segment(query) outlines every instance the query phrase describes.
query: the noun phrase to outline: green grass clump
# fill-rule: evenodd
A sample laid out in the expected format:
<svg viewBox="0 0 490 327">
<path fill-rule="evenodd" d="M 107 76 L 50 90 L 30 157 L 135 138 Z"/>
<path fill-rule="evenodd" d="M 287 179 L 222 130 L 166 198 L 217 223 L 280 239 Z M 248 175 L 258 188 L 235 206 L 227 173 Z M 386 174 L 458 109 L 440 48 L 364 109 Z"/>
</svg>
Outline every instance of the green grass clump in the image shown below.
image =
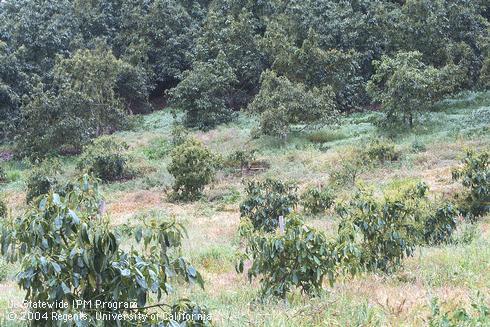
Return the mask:
<svg viewBox="0 0 490 327">
<path fill-rule="evenodd" d="M 307 137 L 308 140 L 313 143 L 326 143 L 335 141 L 347 138 L 347 137 L 343 132 L 334 130 L 332 131 L 319 130 L 321 131 L 316 131 L 309 134 Z"/>
</svg>

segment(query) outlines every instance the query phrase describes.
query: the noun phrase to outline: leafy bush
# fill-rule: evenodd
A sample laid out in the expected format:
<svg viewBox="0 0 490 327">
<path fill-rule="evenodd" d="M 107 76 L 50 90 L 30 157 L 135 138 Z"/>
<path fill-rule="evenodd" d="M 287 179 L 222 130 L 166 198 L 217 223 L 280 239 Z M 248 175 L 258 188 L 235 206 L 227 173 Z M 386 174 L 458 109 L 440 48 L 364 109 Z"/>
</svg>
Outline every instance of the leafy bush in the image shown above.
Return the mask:
<svg viewBox="0 0 490 327">
<path fill-rule="evenodd" d="M 222 123 L 229 122 L 233 117 L 233 112 L 230 101 L 234 83 L 236 83 L 236 77 L 231 67 L 229 66 L 223 53 L 220 53 L 215 60 L 207 62 L 195 62 L 192 70 L 183 73 L 181 82 L 174 88 L 169 91 L 169 104 L 174 107 L 181 109 L 186 113 L 185 120 L 186 125 L 192 127 L 196 127 L 203 130 L 208 130 Z"/>
<path fill-rule="evenodd" d="M 339 229 L 346 233 L 346 228 L 350 239 L 359 241 L 354 244 L 360 251 L 359 262 L 361 268 L 369 270 L 378 270 L 389 272 L 397 269 L 405 257 L 411 256 L 420 238 L 423 215 L 420 211 L 426 198 L 427 187 L 424 183 L 420 183 L 416 186 L 403 191 L 398 198 L 386 198 L 381 201 L 375 198 L 371 192 L 361 189 L 347 205 L 341 205 L 336 209 L 342 218 Z"/>
<path fill-rule="evenodd" d="M 490 210 L 490 167 L 489 152 L 485 152 L 477 153 L 470 150 L 466 152 L 466 157 L 462 159 L 461 163 L 462 163 L 461 167 L 454 169 L 452 173 L 453 180 L 461 181 L 463 186 L 469 189 L 469 194 L 466 196 L 465 207 L 459 209 L 464 213 L 469 213 L 476 216 L 482 215 Z"/>
<path fill-rule="evenodd" d="M 189 130 L 182 125 L 176 123 L 172 125 L 171 134 L 171 142 L 174 147 L 182 144 L 187 140 L 189 139 L 189 134 L 190 134 Z"/>
<path fill-rule="evenodd" d="M 426 243 L 431 245 L 436 244 L 447 243 L 451 241 L 452 234 L 456 229 L 456 219 L 459 213 L 453 204 L 449 203 L 445 203 L 440 207 L 438 208 L 426 218 L 424 225 L 424 238 Z"/>
<path fill-rule="evenodd" d="M 333 167 L 330 175 L 330 181 L 332 185 L 339 186 L 350 185 L 354 185 L 359 175 L 368 168 L 368 166 L 362 156 L 357 149 L 348 149 L 340 156 L 339 161 L 337 167 Z"/>
<path fill-rule="evenodd" d="M 448 327 L 471 326 L 486 326 L 490 324 L 490 309 L 483 298 L 476 299 L 471 305 L 472 309 L 471 311 L 461 307 L 451 309 L 451 311 L 443 312 L 437 299 L 433 299 L 431 303 L 431 309 L 432 313 L 429 319 L 429 327 Z"/>
<path fill-rule="evenodd" d="M 331 207 L 334 203 L 335 196 L 334 191 L 327 187 L 308 187 L 305 191 L 301 196 L 301 203 L 306 211 L 313 214 L 317 214 L 323 212 Z"/>
<path fill-rule="evenodd" d="M 28 175 L 26 183 L 27 185 L 27 191 L 26 200 L 29 204 L 33 200 L 41 195 L 46 194 L 51 190 L 54 189 L 60 185 L 60 164 L 58 160 L 54 159 L 50 159 L 39 163 L 31 169 Z"/>
<path fill-rule="evenodd" d="M 243 272 L 243 259 L 252 259 L 252 265 L 248 271 L 249 280 L 260 276 L 262 295 L 267 296 L 271 295 L 285 298 L 286 294 L 294 287 L 300 288 L 302 292 L 310 294 L 320 291 L 326 275 L 332 285 L 334 281 L 334 273 L 336 265 L 336 257 L 332 252 L 331 245 L 324 233 L 316 230 L 303 224 L 301 220 L 294 216 L 290 216 L 287 220 L 284 234 L 272 234 L 260 232 L 251 234 L 248 238 L 245 253 L 237 267 L 237 272 Z"/>
<path fill-rule="evenodd" d="M 387 161 L 396 161 L 399 157 L 399 153 L 395 149 L 395 144 L 384 140 L 374 139 L 363 151 L 363 157 L 368 161 L 375 162 L 379 162 L 383 163 Z"/>
<path fill-rule="evenodd" d="M 251 181 L 246 184 L 246 197 L 240 206 L 241 219 L 248 218 L 256 230 L 262 230 L 268 232 L 272 232 L 277 228 L 279 216 L 285 217 L 293 211 L 297 205 L 299 201 L 297 194 L 297 187 L 295 184 L 271 179 L 267 179 L 264 181 Z"/>
<path fill-rule="evenodd" d="M 99 205 L 101 200 L 96 180 L 85 175 L 73 183 L 73 189 L 64 196 L 53 192 L 44 195 L 40 201 L 40 205 L 33 205 L 28 212 L 7 222 L 2 226 L 1 247 L 2 255 L 10 262 L 21 261 L 21 270 L 18 276 L 18 284 L 26 293 L 26 300 L 34 302 L 49 300 L 54 302 L 79 300 L 86 301 L 97 299 L 103 303 L 124 302 L 137 302 L 137 311 L 144 314 L 151 294 L 159 301 L 170 291 L 174 281 L 178 277 L 188 283 L 197 283 L 202 286 L 203 282 L 200 275 L 193 266 L 179 255 L 185 229 L 178 223 L 171 220 L 158 220 L 153 217 L 148 217 L 132 226 L 126 226 L 117 230 L 110 224 L 106 216 L 100 216 Z M 88 325 L 97 325 L 96 313 L 101 311 L 88 308 L 67 306 L 69 308 L 34 308 L 34 312 L 39 312 L 41 318 L 36 324 L 40 326 L 50 326 L 58 323 L 51 320 L 52 313 L 69 314 L 84 314 Z M 123 238 L 133 238 L 135 243 L 129 249 L 121 243 Z M 123 313 L 126 308 L 111 308 L 110 313 Z M 153 324 L 158 325 L 159 322 L 150 317 L 149 325 Z M 194 306 L 185 301 L 180 304 L 189 308 Z M 163 304 L 160 308 L 166 310 L 167 305 Z"/>
<path fill-rule="evenodd" d="M 128 148 L 127 144 L 118 140 L 111 136 L 101 136 L 85 147 L 78 163 L 78 168 L 84 171 L 92 174 L 104 181 L 114 181 L 123 179 L 131 176 L 128 166 L 128 157 L 125 153 Z"/>
<path fill-rule="evenodd" d="M 200 142 L 195 139 L 189 139 L 182 144 L 174 148 L 171 154 L 172 159 L 168 169 L 175 179 L 173 186 L 174 196 L 176 199 L 187 200 L 194 200 L 200 196 L 205 186 L 214 180 L 215 170 L 218 163 L 216 157 Z"/>
<path fill-rule="evenodd" d="M 260 114 L 260 129 L 263 135 L 269 135 L 286 137 L 291 130 L 291 126 L 299 124 L 306 125 L 324 125 L 332 123 L 336 120 L 337 111 L 335 107 L 334 94 L 330 88 L 319 89 L 315 88 L 308 90 L 303 83 L 295 83 L 283 76 L 279 76 L 273 71 L 268 70 L 262 73 L 261 80 L 261 89 L 248 108 L 252 112 Z"/>
</svg>

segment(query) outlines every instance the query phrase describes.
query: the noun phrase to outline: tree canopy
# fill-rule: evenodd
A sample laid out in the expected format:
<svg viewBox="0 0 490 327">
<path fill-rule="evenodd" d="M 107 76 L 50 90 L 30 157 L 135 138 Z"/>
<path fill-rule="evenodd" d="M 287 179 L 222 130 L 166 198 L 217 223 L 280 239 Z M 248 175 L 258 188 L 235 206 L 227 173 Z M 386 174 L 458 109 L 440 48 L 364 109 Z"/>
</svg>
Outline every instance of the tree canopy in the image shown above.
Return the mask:
<svg viewBox="0 0 490 327">
<path fill-rule="evenodd" d="M 451 78 L 451 86 L 439 90 L 440 98 L 453 91 L 488 87 L 489 9 L 485 1 L 456 0 L 356 1 L 319 0 L 295 1 L 273 0 L 259 2 L 244 0 L 166 0 L 130 1 L 126 0 L 68 1 L 7 0 L 0 2 L 0 137 L 12 140 L 15 135 L 22 153 L 28 143 L 32 148 L 32 117 L 49 117 L 50 125 L 34 136 L 42 142 L 58 134 L 60 130 L 77 125 L 93 127 L 93 120 L 83 117 L 72 117 L 73 107 L 80 106 L 76 111 L 93 113 L 94 103 L 103 104 L 103 115 L 144 113 L 152 110 L 150 103 L 153 98 L 169 97 L 173 109 L 183 109 L 189 126 L 207 129 L 232 119 L 234 112 L 246 108 L 264 93 L 261 77 L 268 70 L 303 88 L 301 92 L 314 92 L 314 88 L 332 91 L 338 112 L 351 112 L 379 103 L 389 116 L 393 108 L 365 87 L 380 74 L 378 62 L 399 58 L 400 53 L 418 52 L 417 60 L 428 69 L 441 70 Z M 99 122 L 86 138 L 122 127 Z M 61 147 L 74 147 L 72 136 L 53 143 L 54 153 Z M 73 122 L 58 118 L 63 115 Z"/>
</svg>

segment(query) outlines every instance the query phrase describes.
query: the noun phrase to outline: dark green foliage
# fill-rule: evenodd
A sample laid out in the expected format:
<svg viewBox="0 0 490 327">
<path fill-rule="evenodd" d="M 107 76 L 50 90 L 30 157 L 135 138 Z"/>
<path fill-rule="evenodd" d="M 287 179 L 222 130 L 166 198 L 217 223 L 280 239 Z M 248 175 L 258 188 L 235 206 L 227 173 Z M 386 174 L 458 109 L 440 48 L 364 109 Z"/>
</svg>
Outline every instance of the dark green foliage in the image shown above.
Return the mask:
<svg viewBox="0 0 490 327">
<path fill-rule="evenodd" d="M 203 190 L 206 185 L 213 181 L 215 174 L 215 170 L 218 164 L 217 160 L 210 150 L 201 143 L 195 139 L 189 139 L 182 144 L 174 148 L 171 154 L 172 160 L 167 170 L 174 176 L 175 180 L 173 186 L 173 197 L 180 200 L 195 200 L 201 195 Z"/>
<path fill-rule="evenodd" d="M 126 121 L 121 100 L 116 93 L 118 77 L 127 65 L 116 58 L 110 51 L 103 47 L 99 47 L 95 50 L 80 50 L 76 52 L 69 58 L 59 58 L 54 68 L 54 87 L 48 90 L 40 83 L 26 105 L 22 107 L 23 125 L 23 132 L 18 141 L 18 151 L 20 155 L 37 158 L 66 151 L 77 152 L 94 137 L 124 126 Z"/>
<path fill-rule="evenodd" d="M 242 219 L 246 218 L 250 220 L 255 230 L 262 230 L 268 232 L 272 232 L 277 228 L 279 216 L 287 217 L 296 207 L 299 201 L 297 193 L 297 187 L 295 184 L 271 179 L 267 179 L 263 181 L 251 181 L 246 184 L 246 197 L 240 206 L 240 213 Z"/>
<path fill-rule="evenodd" d="M 39 157 L 59 152 L 76 152 L 93 137 L 112 129 L 121 128 L 121 112 L 142 113 L 149 112 L 148 97 L 161 97 L 164 91 L 180 85 L 170 93 L 176 107 L 181 107 L 188 113 L 186 123 L 206 130 L 231 119 L 233 111 L 247 106 L 259 91 L 261 75 L 270 69 L 289 81 L 309 121 L 293 113 L 287 95 L 291 88 L 281 94 L 283 108 L 272 105 L 264 109 L 263 132 L 273 127 L 268 121 L 275 120 L 279 126 L 270 134 L 281 135 L 295 119 L 311 125 L 322 101 L 345 113 L 369 104 L 364 85 L 370 79 L 378 86 L 379 92 L 370 90 L 374 100 L 382 104 L 390 120 L 413 122 L 416 112 L 422 111 L 450 91 L 488 86 L 488 7 L 481 1 L 356 1 L 308 0 L 290 5 L 280 2 L 233 1 L 223 0 L 194 2 L 170 0 L 128 1 L 7 0 L 0 3 L 0 138 L 18 136 L 20 155 Z M 94 74 L 115 85 L 96 89 L 107 91 L 113 88 L 118 104 L 114 102 L 111 94 L 103 93 L 104 101 L 83 89 L 68 90 L 58 79 L 57 62 L 67 60 L 68 65 L 61 65 L 61 70 L 79 69 L 71 57 L 98 48 L 102 42 L 117 60 L 118 72 L 115 83 L 106 69 L 85 62 L 87 77 L 92 78 Z M 76 116 L 73 112 L 94 114 L 94 105 L 109 113 L 101 124 Z M 397 74 L 381 70 L 379 62 L 387 62 L 387 58 L 394 60 Z M 399 55 L 417 52 L 417 60 L 403 63 Z M 403 90 L 407 97 L 399 97 L 393 89 Z M 390 83 L 379 75 L 393 75 Z M 82 80 L 84 86 L 98 84 Z M 89 130 L 82 136 L 78 130 Z M 390 97 L 401 101 L 387 101 Z M 326 103 L 317 96 L 326 97 Z"/>
<path fill-rule="evenodd" d="M 305 293 L 311 294 L 318 293 L 322 288 L 324 278 L 328 277 L 330 283 L 333 284 L 337 260 L 325 234 L 303 224 L 301 220 L 294 216 L 289 216 L 287 220 L 284 234 L 252 233 L 247 241 L 245 257 L 252 260 L 252 265 L 248 271 L 249 280 L 260 277 L 262 296 L 267 296 L 271 295 L 285 298 L 287 293 L 296 287 Z M 243 272 L 243 260 L 237 267 L 238 272 Z"/>
<path fill-rule="evenodd" d="M 448 327 L 471 326 L 485 326 L 490 324 L 490 309 L 484 298 L 479 294 L 477 299 L 473 300 L 471 304 L 471 310 L 468 310 L 462 307 L 453 308 L 449 311 L 445 312 L 441 310 L 441 306 L 436 298 L 431 301 L 431 309 L 432 313 L 429 318 L 428 325 L 430 327 Z"/>
<path fill-rule="evenodd" d="M 127 144 L 118 140 L 111 136 L 101 136 L 85 147 L 77 165 L 80 170 L 89 173 L 106 182 L 119 180 L 131 177 L 131 172 L 128 166 L 129 162 L 129 158 L 126 152 L 128 148 Z"/>
<path fill-rule="evenodd" d="M 464 206 L 460 210 L 464 213 L 469 213 L 477 216 L 482 215 L 490 210 L 490 166 L 489 153 L 485 151 L 479 153 L 469 150 L 461 162 L 462 163 L 461 167 L 454 169 L 452 173 L 453 180 L 461 181 L 462 185 L 468 189 L 468 194 L 466 197 Z"/>
<path fill-rule="evenodd" d="M 170 290 L 177 277 L 188 283 L 197 283 L 202 286 L 202 278 L 195 268 L 179 255 L 179 251 L 185 231 L 183 226 L 172 220 L 147 217 L 126 228 L 116 229 L 109 224 L 109 220 L 99 212 L 99 204 L 101 200 L 96 181 L 85 175 L 73 184 L 73 189 L 64 196 L 53 192 L 43 195 L 38 204 L 34 205 L 24 214 L 2 225 L 2 253 L 10 262 L 20 261 L 22 267 L 17 277 L 19 286 L 26 291 L 26 300 L 34 302 L 48 299 L 52 302 L 101 299 L 104 303 L 114 302 L 137 302 L 137 312 L 143 313 L 151 295 L 160 301 Z M 33 309 L 48 317 L 33 322 L 32 326 L 58 326 L 58 321 L 51 320 L 51 312 L 78 314 L 84 312 L 90 325 L 96 325 L 95 311 L 70 306 L 66 309 L 62 308 L 56 309 L 43 308 Z M 122 236 L 134 238 L 134 242 L 130 249 L 122 246 Z M 189 310 L 194 306 L 190 303 L 183 303 Z M 148 322 L 147 326 L 159 322 L 155 320 Z M 115 308 L 110 312 L 119 312 Z"/>
<path fill-rule="evenodd" d="M 206 62 L 196 62 L 191 70 L 187 71 L 182 74 L 182 81 L 174 88 L 169 91 L 170 105 L 185 112 L 185 125 L 205 130 L 210 129 L 221 123 L 229 122 L 233 118 L 233 113 L 231 103 L 231 94 L 236 78 L 233 69 L 229 66 L 223 53 L 220 53 L 216 59 Z"/>
<path fill-rule="evenodd" d="M 26 201 L 29 203 L 41 195 L 46 194 L 50 191 L 57 188 L 60 184 L 60 162 L 54 159 L 52 160 L 46 160 L 42 162 L 37 162 L 34 166 L 30 171 L 26 182 L 27 186 L 27 190 Z"/>
<path fill-rule="evenodd" d="M 425 221 L 424 226 L 424 239 L 427 244 L 437 244 L 446 243 L 450 241 L 452 235 L 456 228 L 456 219 L 459 213 L 453 204 L 449 203 L 446 203 L 441 206 L 435 209 L 435 211 L 428 216 Z"/>
<path fill-rule="evenodd" d="M 231 93 L 230 105 L 236 109 L 246 106 L 258 90 L 260 74 L 265 67 L 265 63 L 264 56 L 259 48 L 260 32 L 260 18 L 256 17 L 253 12 L 243 9 L 237 12 L 229 12 L 225 6 L 230 6 L 232 1 L 224 1 L 222 8 L 217 5 L 212 7 L 209 11 L 206 19 L 203 25 L 202 34 L 197 40 L 196 55 L 196 60 L 201 61 L 206 61 L 216 58 L 222 52 L 226 57 L 227 64 L 234 70 L 236 78 L 236 82 Z"/>
<path fill-rule="evenodd" d="M 308 213 L 315 214 L 321 213 L 325 211 L 331 207 L 334 203 L 335 197 L 333 190 L 327 187 L 321 186 L 314 187 L 314 186 L 306 189 L 301 196 L 301 203 L 304 208 Z"/>
<path fill-rule="evenodd" d="M 421 232 L 420 226 L 423 222 L 423 215 L 420 211 L 427 192 L 427 187 L 423 182 L 413 187 L 409 188 L 393 199 L 387 198 L 381 201 L 377 199 L 369 192 L 362 190 L 355 194 L 354 198 L 346 205 L 342 205 L 337 208 L 342 220 L 339 228 L 339 232 L 350 234 L 349 239 L 354 240 L 354 246 L 361 252 L 358 258 L 361 269 L 380 270 L 386 272 L 394 271 L 400 266 L 403 259 L 412 255 L 419 241 Z"/>
<path fill-rule="evenodd" d="M 451 80 L 450 77 L 459 76 L 452 70 L 456 69 L 452 66 L 449 66 L 439 69 L 425 64 L 422 60 L 422 54 L 417 52 L 400 52 L 394 57 L 383 56 L 380 61 L 374 61 L 375 72 L 367 85 L 367 90 L 374 101 L 380 103 L 386 115 L 387 122 L 391 124 L 398 122 L 408 125 L 412 127 L 417 113 L 427 111 L 436 101 L 441 99 L 445 95 L 452 92 L 457 85 L 458 81 Z"/>
<path fill-rule="evenodd" d="M 312 125 L 321 126 L 335 122 L 336 110 L 332 90 L 328 87 L 307 89 L 303 83 L 295 83 L 283 76 L 279 76 L 273 71 L 265 71 L 261 77 L 261 86 L 259 92 L 253 101 L 249 106 L 248 110 L 260 114 L 260 132 L 266 135 L 280 136 L 284 138 L 288 135 L 294 125 Z"/>
<path fill-rule="evenodd" d="M 275 58 L 272 68 L 279 74 L 286 76 L 289 80 L 305 84 L 308 88 L 317 87 L 321 88 L 327 86 L 332 89 L 336 106 L 341 112 L 358 108 L 363 101 L 362 93 L 364 93 L 362 79 L 360 75 L 360 68 L 358 64 L 359 56 L 355 51 L 346 52 L 338 49 L 322 49 L 319 43 L 319 36 L 312 30 L 309 31 L 308 36 L 303 42 L 301 47 L 299 48 L 292 44 L 293 41 L 284 36 L 286 44 L 277 45 L 277 31 L 271 30 L 266 35 L 263 43 L 267 49 Z"/>
</svg>

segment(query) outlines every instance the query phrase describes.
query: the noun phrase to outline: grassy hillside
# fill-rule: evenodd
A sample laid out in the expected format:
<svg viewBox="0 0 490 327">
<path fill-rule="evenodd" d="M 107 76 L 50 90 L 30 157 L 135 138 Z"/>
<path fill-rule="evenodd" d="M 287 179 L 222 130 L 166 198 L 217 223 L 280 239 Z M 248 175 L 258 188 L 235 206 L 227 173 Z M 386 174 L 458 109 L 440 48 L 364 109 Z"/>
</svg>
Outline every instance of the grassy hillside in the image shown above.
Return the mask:
<svg viewBox="0 0 490 327">
<path fill-rule="evenodd" d="M 103 192 L 107 201 L 107 211 L 114 226 L 128 222 L 145 212 L 153 211 L 162 216 L 174 216 L 187 227 L 188 235 L 183 251 L 202 273 L 205 281 L 205 288 L 180 289 L 179 293 L 209 307 L 215 324 L 219 326 L 357 326 L 400 325 L 415 326 L 427 324 L 431 315 L 431 303 L 437 298 L 442 313 L 463 307 L 472 312 L 471 304 L 477 302 L 479 293 L 489 302 L 490 280 L 490 216 L 483 217 L 474 225 L 463 223 L 459 224 L 455 243 L 445 246 L 418 248 L 415 256 L 405 261 L 403 268 L 391 275 L 367 273 L 354 278 L 346 277 L 331 287 L 324 284 L 325 292 L 320 297 L 310 298 L 295 292 L 285 301 L 257 302 L 258 282 L 249 283 L 245 274 L 237 274 L 234 268 L 235 254 L 239 246 L 237 231 L 240 219 L 239 204 L 243 196 L 243 180 L 270 177 L 296 181 L 301 189 L 309 185 L 325 184 L 332 180 L 332 173 L 342 171 L 349 156 L 365 146 L 374 138 L 392 139 L 400 159 L 357 172 L 357 181 L 373 186 L 377 190 L 395 190 L 408 181 L 423 180 L 430 186 L 431 196 L 450 195 L 460 191 L 461 185 L 451 180 L 451 169 L 457 166 L 466 148 L 490 150 L 490 92 L 465 94 L 438 104 L 435 110 L 422 117 L 413 130 L 384 130 L 376 127 L 377 112 L 359 113 L 346 116 L 338 127 L 294 134 L 285 142 L 265 137 L 254 139 L 249 136 L 256 123 L 253 118 L 242 115 L 234 122 L 207 132 L 194 132 L 195 136 L 216 153 L 225 156 L 238 149 L 257 149 L 257 159 L 267 167 L 242 174 L 238 172 L 220 172 L 211 187 L 206 188 L 204 198 L 192 203 L 174 203 L 168 197 L 173 178 L 166 169 L 169 163 L 168 146 L 173 116 L 167 109 L 136 118 L 135 126 L 131 131 L 119 132 L 115 135 L 129 144 L 133 167 L 138 174 L 135 179 L 103 185 Z M 0 186 L 10 208 L 18 215 L 25 209 L 25 180 L 30 168 L 28 163 L 10 160 L 4 163 L 8 182 Z M 4 312 L 11 301 L 22 302 L 23 294 L 17 287 L 11 275 L 0 286 L 0 312 Z M 307 223 L 331 233 L 336 229 L 338 218 L 332 213 L 307 217 Z M 63 173 L 67 178 L 76 174 L 75 157 L 62 158 Z M 347 199 L 355 186 L 347 181 L 339 189 L 337 197 Z"/>
</svg>

